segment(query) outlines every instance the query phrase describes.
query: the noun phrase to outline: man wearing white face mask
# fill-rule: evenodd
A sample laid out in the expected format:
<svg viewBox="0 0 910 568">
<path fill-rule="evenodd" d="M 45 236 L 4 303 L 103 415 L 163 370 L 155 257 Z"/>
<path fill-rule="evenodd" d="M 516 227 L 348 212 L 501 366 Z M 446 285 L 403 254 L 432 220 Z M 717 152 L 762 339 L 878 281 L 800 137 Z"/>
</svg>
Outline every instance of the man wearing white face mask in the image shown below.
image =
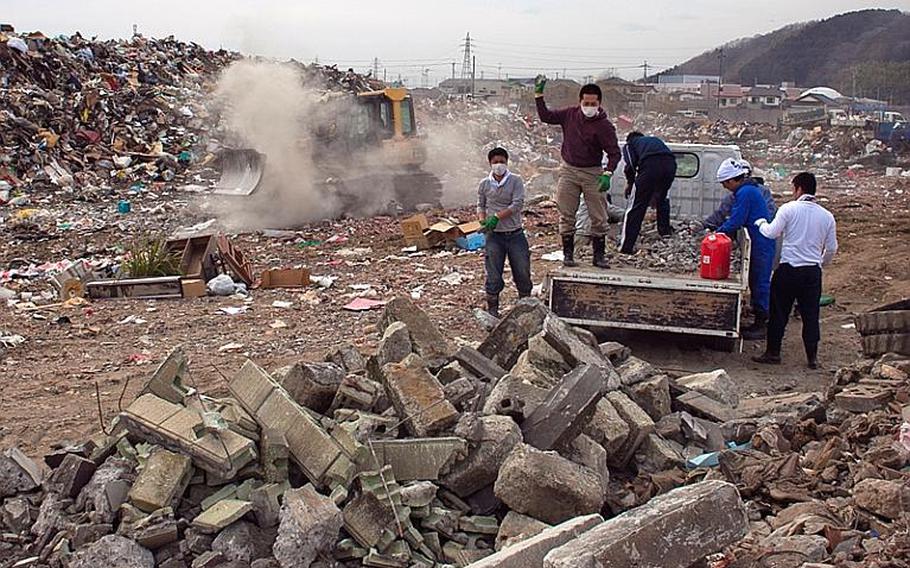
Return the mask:
<svg viewBox="0 0 910 568">
<path fill-rule="evenodd" d="M 605 235 L 607 231 L 607 212 L 602 193 L 609 190 L 612 176 L 621 158 L 615 128 L 601 107 L 602 91 L 596 84 L 583 85 L 579 94 L 579 105 L 559 110 L 550 110 L 544 101 L 545 78 L 539 75 L 535 84 L 535 95 L 538 114 L 542 122 L 561 126 L 563 131 L 561 154 L 563 162 L 557 184 L 556 199 L 560 216 L 559 231 L 561 236 L 564 256 L 563 266 L 571 267 L 577 265 L 574 259 L 574 236 L 576 228 L 576 216 L 582 195 L 591 220 L 591 236 L 594 255 L 593 264 L 604 269 L 608 267 L 605 257 Z M 608 159 L 607 166 L 603 168 L 602 163 L 604 152 Z"/>
<path fill-rule="evenodd" d="M 505 149 L 496 147 L 487 154 L 492 173 L 481 181 L 478 190 L 478 218 L 486 231 L 485 258 L 485 289 L 488 312 L 495 317 L 499 317 L 499 296 L 505 285 L 502 273 L 507 258 L 520 299 L 529 296 L 532 290 L 529 244 L 523 229 L 522 219 L 525 191 L 522 179 L 508 170 L 508 154 Z"/>
</svg>

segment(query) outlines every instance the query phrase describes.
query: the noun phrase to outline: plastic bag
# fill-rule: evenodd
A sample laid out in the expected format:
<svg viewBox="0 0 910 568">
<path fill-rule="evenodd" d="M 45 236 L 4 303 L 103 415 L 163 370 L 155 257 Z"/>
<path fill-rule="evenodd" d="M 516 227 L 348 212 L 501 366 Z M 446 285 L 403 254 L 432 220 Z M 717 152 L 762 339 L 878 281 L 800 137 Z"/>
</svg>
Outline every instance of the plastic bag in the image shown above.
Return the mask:
<svg viewBox="0 0 910 568">
<path fill-rule="evenodd" d="M 231 277 L 225 274 L 220 274 L 207 282 L 207 288 L 210 293 L 219 296 L 229 296 L 235 294 L 235 285 Z"/>
</svg>

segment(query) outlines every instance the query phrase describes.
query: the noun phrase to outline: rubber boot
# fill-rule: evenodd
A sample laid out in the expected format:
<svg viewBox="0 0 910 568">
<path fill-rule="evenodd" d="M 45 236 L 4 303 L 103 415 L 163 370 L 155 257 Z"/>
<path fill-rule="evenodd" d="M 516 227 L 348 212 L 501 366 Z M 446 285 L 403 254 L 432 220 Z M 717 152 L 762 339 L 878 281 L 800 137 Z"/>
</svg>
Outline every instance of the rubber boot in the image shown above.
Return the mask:
<svg viewBox="0 0 910 568">
<path fill-rule="evenodd" d="M 755 362 L 763 364 L 771 364 L 776 365 L 781 364 L 781 358 L 779 352 L 775 353 L 771 351 L 767 350 L 760 356 L 755 356 L 751 359 Z"/>
<path fill-rule="evenodd" d="M 605 269 L 610 267 L 605 258 L 605 236 L 601 235 L 592 237 L 593 255 L 593 265 L 596 267 Z"/>
<path fill-rule="evenodd" d="M 566 235 L 562 235 L 562 244 L 564 257 L 563 264 L 564 267 L 576 267 L 577 263 L 574 258 L 574 234 L 568 234 Z"/>
<path fill-rule="evenodd" d="M 487 294 L 486 297 L 487 308 L 487 312 L 491 315 L 496 318 L 500 318 L 499 309 L 499 294 Z"/>
<path fill-rule="evenodd" d="M 767 336 L 767 328 L 768 316 L 763 312 L 756 312 L 752 324 L 741 330 L 741 335 L 744 340 L 764 340 Z"/>
<path fill-rule="evenodd" d="M 814 343 L 805 345 L 805 350 L 807 358 L 807 362 L 808 368 L 814 370 L 818 368 L 817 352 L 818 352 L 818 343 Z"/>
</svg>

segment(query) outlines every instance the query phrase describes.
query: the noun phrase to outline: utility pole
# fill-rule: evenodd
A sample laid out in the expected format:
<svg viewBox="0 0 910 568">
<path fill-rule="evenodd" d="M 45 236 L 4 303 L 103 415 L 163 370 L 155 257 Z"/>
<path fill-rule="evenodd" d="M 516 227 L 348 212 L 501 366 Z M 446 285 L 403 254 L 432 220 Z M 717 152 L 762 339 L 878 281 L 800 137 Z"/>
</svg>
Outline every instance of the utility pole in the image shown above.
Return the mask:
<svg viewBox="0 0 910 568">
<path fill-rule="evenodd" d="M 429 88 L 429 75 L 430 69 L 426 68 L 422 71 L 421 76 L 421 84 L 422 88 Z"/>
<path fill-rule="evenodd" d="M 642 66 L 643 70 L 643 77 L 642 81 L 643 83 L 647 83 L 648 73 L 649 66 L 647 61 L 644 61 L 644 62 Z"/>
<path fill-rule="evenodd" d="M 452 61 L 451 65 L 452 67 L 452 71 L 451 78 L 454 80 L 456 77 L 456 65 L 455 61 Z"/>
<path fill-rule="evenodd" d="M 723 73 L 724 69 L 723 65 L 725 56 L 723 46 L 719 50 L 718 58 L 719 62 L 719 77 L 718 88 L 717 103 L 718 109 L 720 106 L 721 94 L 723 83 Z"/>
<path fill-rule="evenodd" d="M 471 83 L 471 95 L 473 99 L 475 91 L 476 69 L 476 56 L 472 56 L 472 60 Z"/>
<path fill-rule="evenodd" d="M 372 76 L 374 78 L 378 79 L 379 71 L 379 61 L 378 57 L 374 57 L 373 63 Z"/>
<path fill-rule="evenodd" d="M 471 71 L 472 54 L 471 49 L 471 41 L 469 31 L 466 35 L 463 46 L 464 50 L 463 55 L 463 59 L 461 73 L 462 80 L 465 80 L 469 78 L 469 73 L 473 76 L 473 71 Z"/>
<path fill-rule="evenodd" d="M 500 80 L 502 79 L 502 66 L 500 62 L 498 65 L 498 68 L 497 79 Z"/>
</svg>

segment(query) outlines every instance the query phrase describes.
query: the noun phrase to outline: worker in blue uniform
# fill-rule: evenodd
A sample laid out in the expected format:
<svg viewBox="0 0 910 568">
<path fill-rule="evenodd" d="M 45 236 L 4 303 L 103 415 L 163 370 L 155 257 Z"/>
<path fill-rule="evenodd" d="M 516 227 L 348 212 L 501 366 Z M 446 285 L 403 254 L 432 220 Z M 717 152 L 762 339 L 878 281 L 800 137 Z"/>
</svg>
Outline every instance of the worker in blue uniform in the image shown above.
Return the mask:
<svg viewBox="0 0 910 568">
<path fill-rule="evenodd" d="M 754 224 L 756 220 L 770 216 L 765 198 L 756 182 L 748 177 L 746 169 L 736 159 L 728 159 L 721 163 L 715 178 L 726 189 L 734 194 L 734 202 L 729 218 L 716 230 L 732 236 L 740 229 L 745 227 L 751 238 L 752 245 L 751 249 L 749 283 L 754 320 L 752 324 L 742 329 L 741 334 L 744 339 L 765 339 L 767 332 L 767 325 L 770 307 L 770 285 L 776 246 L 775 241 L 764 236 Z"/>
</svg>

